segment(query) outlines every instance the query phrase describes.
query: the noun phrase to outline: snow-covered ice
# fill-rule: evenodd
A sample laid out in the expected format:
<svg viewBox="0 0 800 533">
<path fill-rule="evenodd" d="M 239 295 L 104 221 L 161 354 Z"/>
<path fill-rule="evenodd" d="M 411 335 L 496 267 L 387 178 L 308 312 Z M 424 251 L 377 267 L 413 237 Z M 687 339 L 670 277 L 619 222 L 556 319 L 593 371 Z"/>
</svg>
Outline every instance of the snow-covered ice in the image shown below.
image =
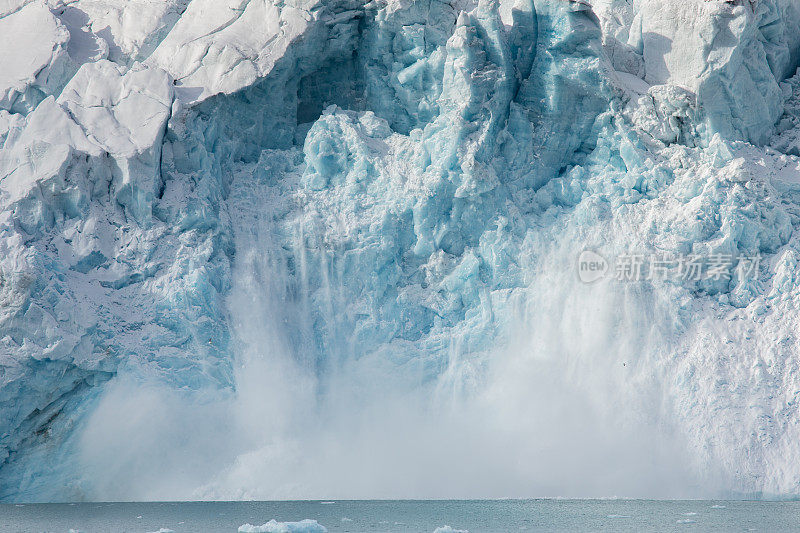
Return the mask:
<svg viewBox="0 0 800 533">
<path fill-rule="evenodd" d="M 67 48 L 70 36 L 68 31 L 42 2 L 7 1 L 0 5 L 0 32 L 8 46 L 14 46 L 0 55 L 0 109 L 23 112 L 36 105 L 42 96 L 59 90 L 69 77 L 70 64 Z"/>
</svg>

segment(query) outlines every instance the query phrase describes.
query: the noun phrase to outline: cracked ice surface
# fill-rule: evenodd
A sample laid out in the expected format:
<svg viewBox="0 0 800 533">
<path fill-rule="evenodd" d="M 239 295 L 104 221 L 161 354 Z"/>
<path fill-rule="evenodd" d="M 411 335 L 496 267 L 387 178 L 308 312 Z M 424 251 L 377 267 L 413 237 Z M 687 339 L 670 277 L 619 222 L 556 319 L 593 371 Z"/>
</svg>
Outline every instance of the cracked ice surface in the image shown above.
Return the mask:
<svg viewBox="0 0 800 533">
<path fill-rule="evenodd" d="M 800 318 L 799 244 L 794 230 L 800 223 L 800 60 L 800 10 L 792 0 L 702 0 L 300 1 L 48 2 L 0 2 L 0 28 L 13 33 L 0 65 L 0 498 L 7 500 L 242 498 L 559 495 L 600 496 L 797 495 L 800 491 L 800 357 L 797 334 Z M 610 259 L 626 254 L 761 257 L 756 274 L 704 279 L 579 282 L 575 261 L 584 248 Z"/>
</svg>

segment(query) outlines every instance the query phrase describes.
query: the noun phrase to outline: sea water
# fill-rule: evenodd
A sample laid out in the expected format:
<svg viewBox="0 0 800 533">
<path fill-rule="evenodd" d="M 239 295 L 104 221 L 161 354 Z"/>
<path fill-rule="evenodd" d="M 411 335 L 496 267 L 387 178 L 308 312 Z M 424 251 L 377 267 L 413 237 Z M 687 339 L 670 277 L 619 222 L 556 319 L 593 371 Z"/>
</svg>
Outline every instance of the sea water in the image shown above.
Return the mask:
<svg viewBox="0 0 800 533">
<path fill-rule="evenodd" d="M 246 523 L 260 525 L 272 520 L 285 521 L 316 520 L 330 532 L 433 532 L 439 527 L 440 531 L 499 532 L 536 531 L 771 531 L 800 531 L 800 501 L 715 501 L 697 500 L 683 501 L 610 499 L 606 500 L 548 500 L 441 501 L 317 501 L 134 503 L 22 504 L 0 505 L 0 532 L 62 532 L 77 531 L 88 533 L 173 531 L 198 533 L 235 532 Z"/>
</svg>

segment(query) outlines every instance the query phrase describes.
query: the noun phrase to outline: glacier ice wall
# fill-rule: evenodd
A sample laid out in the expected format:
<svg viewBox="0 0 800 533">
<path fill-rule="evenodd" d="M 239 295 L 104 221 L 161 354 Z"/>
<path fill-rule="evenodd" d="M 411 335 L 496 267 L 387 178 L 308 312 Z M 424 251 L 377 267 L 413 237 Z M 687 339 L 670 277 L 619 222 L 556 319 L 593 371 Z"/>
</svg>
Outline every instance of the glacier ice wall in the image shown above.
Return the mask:
<svg viewBox="0 0 800 533">
<path fill-rule="evenodd" d="M 791 0 L 462 0 L 443 2 L 324 0 L 58 1 L 13 0 L 0 7 L 0 30 L 14 36 L 0 60 L 0 497 L 8 501 L 334 497 L 641 496 L 796 495 L 800 493 L 798 304 L 800 153 L 800 8 Z M 581 283 L 576 258 L 587 248 L 610 258 L 626 254 L 761 257 L 756 275 L 687 280 Z"/>
</svg>

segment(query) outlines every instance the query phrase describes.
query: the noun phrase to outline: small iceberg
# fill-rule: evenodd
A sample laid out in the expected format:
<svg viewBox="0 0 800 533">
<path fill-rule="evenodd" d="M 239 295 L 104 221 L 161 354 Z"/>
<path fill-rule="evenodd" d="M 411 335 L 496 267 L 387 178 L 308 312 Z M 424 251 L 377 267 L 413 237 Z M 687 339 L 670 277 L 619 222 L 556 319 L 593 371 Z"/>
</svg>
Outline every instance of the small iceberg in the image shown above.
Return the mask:
<svg viewBox="0 0 800 533">
<path fill-rule="evenodd" d="M 278 522 L 274 519 L 260 526 L 256 526 L 249 524 L 244 524 L 238 528 L 238 533 L 327 533 L 327 529 L 315 520 L 305 519 L 298 522 Z"/>
<path fill-rule="evenodd" d="M 435 533 L 468 533 L 468 531 L 466 530 L 460 530 L 454 529 L 450 526 L 449 525 L 445 525 L 437 528 L 432 532 Z"/>
</svg>

